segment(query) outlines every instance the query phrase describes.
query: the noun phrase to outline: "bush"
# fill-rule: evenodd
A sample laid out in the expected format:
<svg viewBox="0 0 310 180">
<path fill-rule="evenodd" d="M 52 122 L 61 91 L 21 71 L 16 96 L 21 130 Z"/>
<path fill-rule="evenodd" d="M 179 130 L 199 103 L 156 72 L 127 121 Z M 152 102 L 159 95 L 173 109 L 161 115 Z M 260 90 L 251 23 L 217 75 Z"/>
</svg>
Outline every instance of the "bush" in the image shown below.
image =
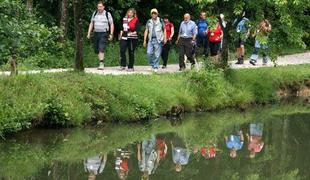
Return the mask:
<svg viewBox="0 0 310 180">
<path fill-rule="evenodd" d="M 12 133 L 35 126 L 41 123 L 47 126 L 78 126 L 91 120 L 132 122 L 143 121 L 165 114 L 175 107 L 179 107 L 186 112 L 193 112 L 197 109 L 212 110 L 228 107 L 238 107 L 245 108 L 251 103 L 270 103 L 278 100 L 276 93 L 280 88 L 287 87 L 300 88 L 306 80 L 310 80 L 309 65 L 267 68 L 240 70 L 233 70 L 226 72 L 215 69 L 208 69 L 204 71 L 192 71 L 184 73 L 171 74 L 151 75 L 106 76 L 87 74 L 70 73 L 23 75 L 15 77 L 0 77 L 0 135 Z"/>
</svg>

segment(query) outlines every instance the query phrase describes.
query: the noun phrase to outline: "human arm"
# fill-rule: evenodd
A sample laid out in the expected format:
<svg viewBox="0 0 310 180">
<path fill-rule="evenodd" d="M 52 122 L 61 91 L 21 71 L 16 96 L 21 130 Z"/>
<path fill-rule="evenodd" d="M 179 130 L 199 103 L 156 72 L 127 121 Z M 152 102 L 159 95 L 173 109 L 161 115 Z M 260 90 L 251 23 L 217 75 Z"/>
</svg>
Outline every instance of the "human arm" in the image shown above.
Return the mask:
<svg viewBox="0 0 310 180">
<path fill-rule="evenodd" d="M 148 28 L 146 28 L 144 34 L 143 48 L 144 46 L 145 48 L 147 44 L 148 32 Z"/>
<path fill-rule="evenodd" d="M 91 23 L 89 25 L 88 31 L 87 38 L 90 39 L 90 35 L 93 29 L 94 25 L 93 21 L 91 21 Z"/>
<path fill-rule="evenodd" d="M 137 158 L 140 163 L 141 160 L 141 143 L 138 143 L 137 146 Z"/>
<path fill-rule="evenodd" d="M 175 30 L 174 26 L 172 26 L 171 29 L 171 37 L 170 35 L 169 40 L 172 40 L 173 36 L 174 36 Z"/>
</svg>

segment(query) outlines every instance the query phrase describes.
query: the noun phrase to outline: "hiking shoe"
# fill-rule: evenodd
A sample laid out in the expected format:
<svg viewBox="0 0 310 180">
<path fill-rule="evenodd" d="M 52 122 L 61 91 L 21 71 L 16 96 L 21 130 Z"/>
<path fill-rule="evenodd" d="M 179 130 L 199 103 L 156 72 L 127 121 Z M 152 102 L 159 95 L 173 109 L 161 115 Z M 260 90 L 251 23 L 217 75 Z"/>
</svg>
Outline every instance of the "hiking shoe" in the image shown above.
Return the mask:
<svg viewBox="0 0 310 180">
<path fill-rule="evenodd" d="M 162 69 L 166 69 L 168 67 L 166 66 L 162 66 Z"/>
<path fill-rule="evenodd" d="M 234 64 L 239 65 L 245 64 L 244 63 L 243 59 L 238 59 L 238 61 Z"/>
<path fill-rule="evenodd" d="M 250 60 L 250 64 L 253 64 L 251 65 L 256 66 L 256 61 L 254 60 Z"/>
<path fill-rule="evenodd" d="M 157 73 L 158 71 L 157 67 L 156 69 L 155 67 L 153 70 L 154 73 Z"/>
<path fill-rule="evenodd" d="M 104 70 L 104 64 L 105 63 L 101 62 L 99 64 L 98 70 Z"/>
</svg>

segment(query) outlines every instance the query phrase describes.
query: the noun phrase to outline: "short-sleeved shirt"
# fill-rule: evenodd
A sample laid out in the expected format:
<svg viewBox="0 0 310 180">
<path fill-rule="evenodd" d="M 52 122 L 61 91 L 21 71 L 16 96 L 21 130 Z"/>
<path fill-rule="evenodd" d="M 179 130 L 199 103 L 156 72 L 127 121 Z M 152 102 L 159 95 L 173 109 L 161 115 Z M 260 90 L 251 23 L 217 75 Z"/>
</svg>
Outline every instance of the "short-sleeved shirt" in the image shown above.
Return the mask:
<svg viewBox="0 0 310 180">
<path fill-rule="evenodd" d="M 221 42 L 221 40 L 223 39 L 219 38 L 222 34 L 222 29 L 220 25 L 218 24 L 216 28 L 217 29 L 210 29 L 208 32 L 208 37 L 210 42 Z"/>
<path fill-rule="evenodd" d="M 227 140 L 226 143 L 227 148 L 232 149 L 241 150 L 243 146 L 243 143 L 245 142 L 241 141 L 241 137 L 238 135 L 230 135 Z"/>
<path fill-rule="evenodd" d="M 169 39 L 171 36 L 172 32 L 172 28 L 174 28 L 174 24 L 170 22 L 166 23 L 165 22 L 165 27 L 167 39 Z"/>
<path fill-rule="evenodd" d="M 185 38 L 192 38 L 197 35 L 197 27 L 195 22 L 190 20 L 191 21 L 187 22 L 183 21 L 180 26 L 179 33 L 180 37 Z"/>
<path fill-rule="evenodd" d="M 84 163 L 84 167 L 87 172 L 94 172 L 97 176 L 97 174 L 102 173 L 103 169 L 104 171 L 105 165 L 106 162 L 104 161 L 102 156 L 94 156 L 96 157 L 87 158 Z"/>
<path fill-rule="evenodd" d="M 174 163 L 177 164 L 185 165 L 188 164 L 189 159 L 190 155 L 190 152 L 186 149 L 178 147 L 175 147 L 172 152 L 173 160 Z"/>
<path fill-rule="evenodd" d="M 261 152 L 262 148 L 263 150 L 264 143 L 262 141 L 262 137 L 256 136 L 251 136 L 250 139 L 250 141 L 248 145 L 248 150 L 254 150 L 254 152 L 257 152 L 255 153 Z"/>
<path fill-rule="evenodd" d="M 199 19 L 197 22 L 198 32 L 198 37 L 205 37 L 206 35 L 206 31 L 208 28 L 208 23 L 207 21 L 203 19 Z"/>
<path fill-rule="evenodd" d="M 108 12 L 104 10 L 102 13 L 98 12 L 99 11 L 94 12 L 91 18 L 91 20 L 94 24 L 94 31 L 97 32 L 107 32 L 111 29 L 109 29 L 109 25 L 113 24 L 113 19 L 112 15 Z"/>
</svg>

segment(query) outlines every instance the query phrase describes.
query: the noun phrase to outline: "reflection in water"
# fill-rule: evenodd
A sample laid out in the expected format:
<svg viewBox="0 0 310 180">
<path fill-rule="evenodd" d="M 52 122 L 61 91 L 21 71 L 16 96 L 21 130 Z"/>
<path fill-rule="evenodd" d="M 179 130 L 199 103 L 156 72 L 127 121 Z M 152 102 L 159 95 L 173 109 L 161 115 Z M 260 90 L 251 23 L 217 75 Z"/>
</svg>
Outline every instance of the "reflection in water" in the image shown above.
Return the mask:
<svg viewBox="0 0 310 180">
<path fill-rule="evenodd" d="M 217 114 L 208 113 L 186 118 L 176 124 L 168 121 L 157 121 L 147 126 L 136 125 L 110 126 L 100 129 L 52 130 L 26 132 L 10 139 L 5 142 L 0 143 L 0 180 L 36 179 L 41 180 L 57 179 L 82 180 L 106 179 L 110 180 L 125 179 L 133 180 L 142 179 L 164 180 L 169 179 L 190 179 L 197 180 L 204 179 L 295 179 L 303 176 L 306 180 L 310 175 L 309 169 L 310 161 L 308 154 L 310 148 L 308 127 L 310 127 L 309 114 L 298 114 L 291 116 L 280 113 L 276 116 L 265 116 L 271 112 L 259 109 L 257 112 L 243 113 L 230 112 Z M 295 152 L 292 156 L 291 152 Z"/>
<path fill-rule="evenodd" d="M 89 173 L 88 180 L 95 180 L 97 175 L 103 172 L 104 169 L 106 164 L 107 158 L 107 154 L 106 152 L 103 156 L 101 155 L 88 158 L 85 159 L 84 163 L 84 167 L 86 172 Z"/>
<path fill-rule="evenodd" d="M 235 158 L 237 157 L 237 151 L 242 149 L 244 143 L 244 139 L 243 132 L 238 126 L 235 126 L 233 131 L 229 137 L 225 136 L 225 140 L 227 148 L 230 150 L 230 157 Z"/>
<path fill-rule="evenodd" d="M 129 163 L 128 163 L 130 159 L 131 153 L 127 148 L 118 148 L 115 153 L 116 155 L 115 165 L 115 169 L 119 178 L 119 179 L 123 180 L 127 179 L 127 178 L 129 171 Z"/>
<path fill-rule="evenodd" d="M 250 158 L 254 158 L 256 155 L 256 153 L 258 153 L 262 151 L 264 145 L 263 138 L 263 124 L 261 123 L 251 123 L 249 127 L 250 129 L 250 135 L 247 134 L 248 140 L 248 149 L 250 152 Z"/>
</svg>

